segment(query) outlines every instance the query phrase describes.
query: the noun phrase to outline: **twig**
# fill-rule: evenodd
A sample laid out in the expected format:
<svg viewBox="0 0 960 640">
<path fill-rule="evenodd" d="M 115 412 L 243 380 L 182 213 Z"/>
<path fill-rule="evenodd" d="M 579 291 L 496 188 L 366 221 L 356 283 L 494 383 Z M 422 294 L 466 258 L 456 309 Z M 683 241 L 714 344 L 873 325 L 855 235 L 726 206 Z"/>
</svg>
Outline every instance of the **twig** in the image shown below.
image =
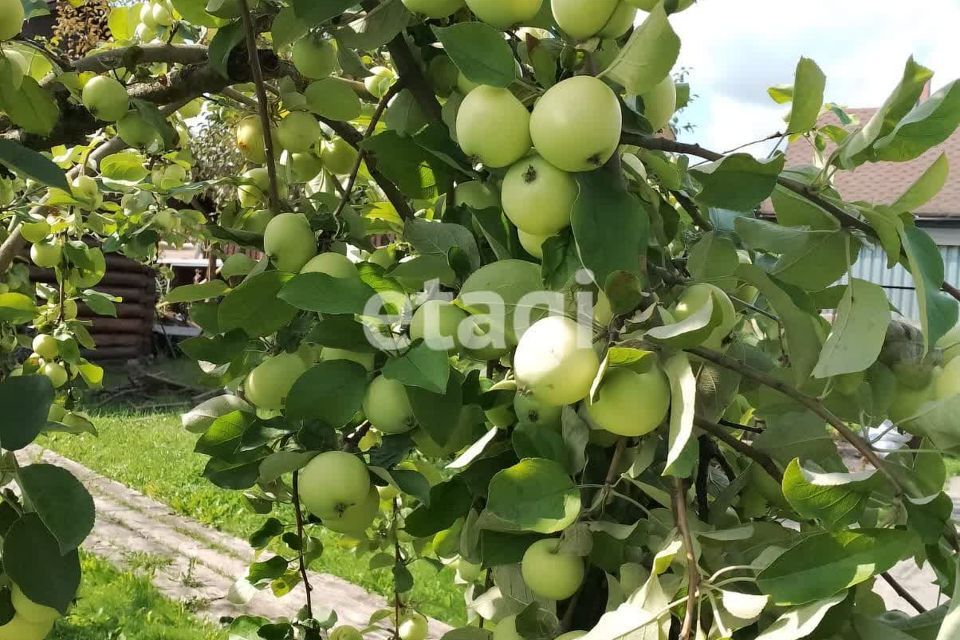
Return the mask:
<svg viewBox="0 0 960 640">
<path fill-rule="evenodd" d="M 617 469 L 626 447 L 627 442 L 627 438 L 621 436 L 617 441 L 611 460 L 605 480 L 605 485 L 609 487 L 616 484 Z"/>
<path fill-rule="evenodd" d="M 750 459 L 758 465 L 779 484 L 782 480 L 783 474 L 772 458 L 734 437 L 727 431 L 715 423 L 696 415 L 694 421 L 697 427 L 711 435 L 742 455 Z"/>
<path fill-rule="evenodd" d="M 393 513 L 392 530 L 394 541 L 394 545 L 395 565 L 399 565 L 402 561 L 402 557 L 398 532 L 399 524 L 399 497 L 394 497 L 392 508 Z M 394 570 L 394 636 L 395 640 L 400 640 L 399 626 L 401 625 L 400 619 L 402 604 L 400 593 L 396 586 L 396 573 Z"/>
<path fill-rule="evenodd" d="M 734 429 L 745 431 L 758 434 L 763 433 L 764 430 L 760 428 L 733 422 L 722 418 L 717 421 L 719 425 Z"/>
<path fill-rule="evenodd" d="M 709 436 L 703 434 L 699 439 L 698 469 L 695 484 L 695 491 L 698 517 L 703 521 L 709 524 L 708 478 L 711 459 L 712 455 L 707 446 L 707 442 L 711 442 Z"/>
<path fill-rule="evenodd" d="M 304 550 L 306 545 L 304 537 L 304 528 L 302 511 L 299 493 L 299 470 L 293 472 L 292 481 L 292 496 L 295 512 L 297 531 L 300 543 L 300 547 L 298 557 L 299 571 L 304 584 L 306 597 L 306 611 L 310 619 L 313 619 L 312 598 L 312 592 L 313 588 L 310 583 L 304 556 Z"/>
<path fill-rule="evenodd" d="M 707 231 L 713 230 L 714 226 L 710 220 L 703 216 L 699 208 L 692 200 L 682 193 L 674 190 L 670 192 L 681 206 L 688 214 L 696 225 Z"/>
<path fill-rule="evenodd" d="M 275 214 L 280 213 L 280 202 L 277 173 L 275 161 L 272 131 L 265 86 L 256 41 L 257 36 L 252 18 L 249 11 L 249 0 L 240 0 L 241 6 L 241 14 L 246 38 L 246 42 L 253 80 L 255 86 L 266 157 L 266 165 L 269 182 L 269 191 L 270 209 Z"/>
<path fill-rule="evenodd" d="M 887 572 L 882 572 L 881 576 L 899 596 L 909 603 L 918 613 L 924 613 L 928 610 L 920 604 L 907 589 L 900 584 Z"/>
<path fill-rule="evenodd" d="M 700 574 L 694 551 L 693 541 L 687 517 L 686 490 L 686 479 L 676 478 L 672 492 L 674 517 L 683 544 L 687 566 L 688 592 L 685 615 L 679 636 L 680 640 L 691 640 L 695 631 L 696 622 L 695 618 L 696 606 L 699 600 Z"/>
</svg>

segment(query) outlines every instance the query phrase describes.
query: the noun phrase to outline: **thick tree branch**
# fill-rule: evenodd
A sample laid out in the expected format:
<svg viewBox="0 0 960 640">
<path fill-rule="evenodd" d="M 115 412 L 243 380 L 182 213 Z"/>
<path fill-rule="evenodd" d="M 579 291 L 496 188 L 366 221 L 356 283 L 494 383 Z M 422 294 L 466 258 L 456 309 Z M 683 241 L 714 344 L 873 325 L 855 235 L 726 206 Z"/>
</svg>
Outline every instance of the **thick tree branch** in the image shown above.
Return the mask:
<svg viewBox="0 0 960 640">
<path fill-rule="evenodd" d="M 123 68 L 130 69 L 138 65 L 158 63 L 193 65 L 208 62 L 208 48 L 203 45 L 153 43 L 117 48 L 93 53 L 72 64 L 74 71 L 102 73 L 111 70 Z"/>
<path fill-rule="evenodd" d="M 424 114 L 431 119 L 442 122 L 442 109 L 431 86 L 425 77 L 406 40 L 402 31 L 387 44 L 387 48 L 402 80 L 406 88 L 410 90 Z"/>
</svg>

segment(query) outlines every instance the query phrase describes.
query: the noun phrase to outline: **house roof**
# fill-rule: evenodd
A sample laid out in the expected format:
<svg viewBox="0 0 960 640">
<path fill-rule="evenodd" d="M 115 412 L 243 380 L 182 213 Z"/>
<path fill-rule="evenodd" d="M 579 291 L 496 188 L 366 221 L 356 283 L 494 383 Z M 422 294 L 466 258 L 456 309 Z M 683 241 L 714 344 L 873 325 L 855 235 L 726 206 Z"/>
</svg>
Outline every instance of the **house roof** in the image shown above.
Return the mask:
<svg viewBox="0 0 960 640">
<path fill-rule="evenodd" d="M 835 187 L 846 201 L 863 201 L 879 204 L 892 204 L 917 180 L 942 153 L 946 153 L 949 161 L 960 163 L 960 130 L 942 144 L 933 148 L 914 161 L 865 163 L 852 171 L 838 171 L 834 177 Z M 943 219 L 948 218 L 960 220 L 960 164 L 950 174 L 944 187 L 936 197 L 913 212 L 921 218 Z M 812 164 L 814 153 L 810 142 L 804 138 L 799 138 L 788 145 L 786 152 L 786 168 Z M 873 108 L 847 109 L 850 114 L 857 116 L 861 125 L 865 125 L 877 110 Z M 838 118 L 832 113 L 828 113 L 819 120 L 821 124 L 839 124 Z M 762 213 L 772 213 L 772 207 L 769 200 L 762 204 Z M 832 143 L 828 148 L 828 154 L 833 148 Z"/>
</svg>

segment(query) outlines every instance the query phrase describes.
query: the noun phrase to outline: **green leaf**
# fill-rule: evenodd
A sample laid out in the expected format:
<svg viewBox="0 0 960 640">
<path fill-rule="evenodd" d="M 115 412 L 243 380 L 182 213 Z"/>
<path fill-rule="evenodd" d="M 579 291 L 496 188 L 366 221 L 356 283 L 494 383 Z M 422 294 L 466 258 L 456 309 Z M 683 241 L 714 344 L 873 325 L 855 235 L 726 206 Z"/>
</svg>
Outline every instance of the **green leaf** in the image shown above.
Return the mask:
<svg viewBox="0 0 960 640">
<path fill-rule="evenodd" d="M 311 27 L 318 25 L 323 22 L 346 12 L 346 10 L 356 4 L 356 0 L 293 0 L 291 3 L 296 15 Z"/>
<path fill-rule="evenodd" d="M 53 608 L 65 615 L 76 594 L 80 581 L 80 570 L 79 557 L 76 549 L 61 555 L 59 542 L 45 526 L 37 514 L 26 514 L 17 520 L 6 533 L 3 542 L 3 568 L 8 577 L 21 588 L 24 594 L 35 603 Z"/>
<path fill-rule="evenodd" d="M 459 420 L 463 404 L 463 394 L 462 390 L 463 376 L 455 369 L 450 369 L 445 388 L 436 393 L 419 385 L 407 387 L 407 395 L 417 422 L 437 444 L 443 447 L 447 445 L 459 426 Z"/>
<path fill-rule="evenodd" d="M 47 422 L 49 409 L 54 399 L 54 390 L 48 378 L 40 375 L 8 377 L 0 383 L 0 407 L 4 408 L 0 416 L 0 447 L 9 451 L 14 451 L 24 448 L 35 439 Z"/>
<path fill-rule="evenodd" d="M 802 57 L 797 65 L 793 95 L 793 104 L 788 126 L 786 133 L 791 134 L 806 132 L 816 126 L 823 101 L 826 78 L 822 71 L 813 60 Z"/>
<path fill-rule="evenodd" d="M 12 140 L 0 139 L 0 163 L 20 176 L 34 180 L 47 186 L 69 191 L 70 187 L 64 171 L 47 157 Z"/>
<path fill-rule="evenodd" d="M 173 304 L 195 302 L 220 297 L 231 289 L 226 282 L 222 280 L 212 280 L 199 284 L 183 285 L 172 290 L 165 296 L 161 302 L 163 304 Z"/>
<path fill-rule="evenodd" d="M 870 479 L 877 473 L 874 469 L 853 473 L 826 473 L 818 468 L 803 467 L 798 458 L 794 458 L 785 470 L 782 483 L 783 493 L 789 503 L 801 516 L 822 521 L 830 529 L 845 527 L 858 519 L 867 503 L 871 490 Z"/>
<path fill-rule="evenodd" d="M 693 278 L 699 282 L 708 282 L 720 286 L 725 283 L 734 281 L 729 277 L 734 274 L 739 264 L 739 260 L 735 246 L 730 239 L 713 231 L 705 234 L 696 244 L 691 247 L 687 264 L 687 268 Z"/>
<path fill-rule="evenodd" d="M 152 103 L 137 99 L 132 99 L 131 104 L 148 124 L 159 134 L 163 141 L 165 148 L 170 149 L 175 147 L 179 137 L 177 131 L 168 123 L 166 118 L 160 111 L 158 106 Z"/>
<path fill-rule="evenodd" d="M 592 270 L 594 279 L 601 287 L 605 285 L 608 276 L 617 271 L 639 274 L 646 251 L 649 234 L 649 219 L 639 200 L 633 195 L 626 191 L 619 176 L 608 170 L 600 170 L 576 175 L 580 190 L 572 212 L 571 225 L 583 265 Z"/>
<path fill-rule="evenodd" d="M 785 413 L 770 417 L 767 422 L 767 428 L 754 440 L 753 447 L 770 456 L 785 466 L 796 457 L 804 461 L 812 460 L 822 467 L 840 470 L 844 469 L 837 455 L 836 446 L 824 421 L 811 413 Z"/>
<path fill-rule="evenodd" d="M 681 41 L 671 26 L 662 3 L 658 3 L 640 26 L 636 28 L 631 36 L 612 63 L 598 77 L 607 77 L 623 86 L 628 94 L 639 95 L 651 90 L 669 74 L 679 56 Z"/>
<path fill-rule="evenodd" d="M 506 525 L 511 530 L 551 533 L 563 530 L 577 520 L 581 506 L 580 491 L 562 466 L 553 460 L 530 458 L 521 461 L 517 464 L 494 475 L 489 485 L 487 510 Z"/>
<path fill-rule="evenodd" d="M 242 329 L 234 329 L 225 334 L 208 337 L 200 336 L 186 339 L 179 343 L 179 348 L 189 357 L 195 360 L 217 364 L 227 364 L 242 355 L 248 343 L 248 336 Z"/>
<path fill-rule="evenodd" d="M 209 44 L 208 51 L 209 63 L 223 78 L 230 78 L 227 66 L 231 53 L 244 39 L 243 22 L 238 20 L 219 28 Z"/>
<path fill-rule="evenodd" d="M 429 348 L 425 343 L 420 343 L 410 349 L 402 356 L 388 360 L 383 369 L 383 375 L 388 378 L 393 379 L 407 386 L 418 387 L 436 393 L 445 392 L 450 374 L 450 364 L 446 353 Z"/>
<path fill-rule="evenodd" d="M 776 605 L 794 605 L 805 604 L 833 596 L 848 588 L 890 569 L 901 559 L 910 556 L 915 551 L 918 541 L 914 534 L 902 530 L 884 529 L 859 529 L 855 531 L 843 531 L 815 534 L 804 539 L 781 555 L 758 576 L 757 585 L 763 593 L 770 595 Z"/>
<path fill-rule="evenodd" d="M 688 348 L 702 344 L 710 335 L 715 327 L 720 323 L 723 313 L 719 305 L 715 306 L 711 295 L 706 303 L 689 316 L 678 322 L 655 327 L 647 331 L 646 336 L 654 341 L 679 349 Z"/>
<path fill-rule="evenodd" d="M 216 418 L 197 441 L 194 452 L 218 458 L 229 458 L 240 449 L 243 437 L 254 421 L 254 415 L 240 410 L 236 410 Z"/>
<path fill-rule="evenodd" d="M 272 22 L 271 29 L 271 34 L 274 47 L 278 50 L 294 42 L 307 34 L 310 26 L 298 17 L 295 10 L 291 7 L 282 7 Z"/>
<path fill-rule="evenodd" d="M 407 516 L 405 520 L 405 530 L 411 535 L 417 537 L 424 537 L 433 535 L 440 531 L 450 528 L 458 519 L 466 515 L 470 509 L 473 499 L 469 489 L 462 479 L 455 477 L 447 481 L 434 485 L 430 490 L 429 506 L 422 504 Z"/>
<path fill-rule="evenodd" d="M 946 153 L 942 153 L 896 202 L 890 206 L 894 211 L 901 213 L 914 211 L 931 200 L 942 190 L 949 176 L 949 163 Z"/>
<path fill-rule="evenodd" d="M 751 211 L 772 194 L 784 165 L 785 158 L 781 153 L 768 160 L 758 160 L 747 153 L 738 153 L 690 170 L 690 175 L 699 182 L 702 188 L 696 199 L 707 206 L 739 211 Z"/>
<path fill-rule="evenodd" d="M 508 87 L 516 78 L 516 67 L 512 51 L 505 39 L 502 31 L 482 22 L 465 22 L 446 27 L 433 26 L 433 30 L 451 60 L 467 78 L 476 83 L 501 87 Z"/>
<path fill-rule="evenodd" d="M 362 107 L 360 99 L 355 90 L 341 78 L 331 76 L 312 82 L 304 92 L 309 110 L 323 117 L 339 121 L 349 121 L 360 115 Z"/>
<path fill-rule="evenodd" d="M 801 195 L 778 185 L 772 194 L 771 198 L 777 221 L 781 225 L 788 227 L 808 227 L 813 230 L 837 230 L 840 226 L 839 221 L 825 210 Z"/>
<path fill-rule="evenodd" d="M 262 452 L 253 451 L 246 455 L 231 461 L 211 458 L 204 468 L 202 475 L 217 487 L 233 490 L 241 490 L 250 488 L 255 484 L 259 476 L 259 468 L 264 456 Z"/>
<path fill-rule="evenodd" d="M 519 458 L 542 458 L 554 461 L 568 468 L 568 453 L 560 431 L 553 426 L 539 425 L 528 423 L 520 423 L 514 429 L 511 435 L 511 443 Z"/>
<path fill-rule="evenodd" d="M 954 81 L 917 106 L 900 121 L 892 132 L 875 143 L 876 160 L 902 162 L 918 158 L 925 152 L 947 140 L 960 126 L 960 81 Z"/>
<path fill-rule="evenodd" d="M 286 571 L 290 562 L 278 554 L 264 561 L 252 563 L 249 568 L 247 576 L 247 580 L 252 584 L 256 585 L 258 582 L 276 579 L 282 576 Z"/>
<path fill-rule="evenodd" d="M 385 0 L 346 26 L 339 28 L 334 32 L 339 44 L 348 49 L 364 51 L 373 51 L 389 42 L 407 26 L 411 19 L 411 15 L 401 0 Z"/>
<path fill-rule="evenodd" d="M 45 136 L 49 134 L 60 119 L 60 113 L 56 102 L 49 92 L 40 86 L 36 80 L 29 76 L 24 76 L 19 88 L 15 88 L 8 83 L 0 83 L 0 111 L 4 111 L 11 121 L 26 132 Z"/>
<path fill-rule="evenodd" d="M 411 495 L 419 499 L 421 503 L 427 506 L 431 505 L 431 487 L 430 483 L 425 476 L 418 472 L 408 469 L 395 469 L 390 471 L 390 475 L 394 480 L 401 491 L 406 494 Z"/>
<path fill-rule="evenodd" d="M 404 238 L 421 254 L 447 256 L 450 250 L 455 247 L 461 249 L 469 259 L 472 270 L 480 268 L 480 258 L 479 249 L 472 233 L 464 226 L 452 223 L 434 222 L 416 218 L 406 222 L 404 229 Z"/>
<path fill-rule="evenodd" d="M 958 302 L 940 290 L 944 280 L 944 267 L 942 257 L 936 244 L 925 231 L 912 224 L 900 231 L 903 248 L 909 261 L 909 268 L 914 280 L 920 311 L 921 326 L 923 330 L 926 348 L 933 345 L 958 322 Z"/>
<path fill-rule="evenodd" d="M 130 184 L 137 183 L 149 175 L 145 158 L 138 152 L 131 150 L 126 150 L 108 156 L 102 160 L 99 165 L 101 176 L 110 180 Z"/>
<path fill-rule="evenodd" d="M 360 364 L 346 360 L 321 361 L 298 378 L 287 396 L 285 413 L 289 418 L 300 419 L 316 418 L 334 427 L 339 427 L 347 423 L 361 407 L 367 384 L 367 371 Z"/>
<path fill-rule="evenodd" d="M 327 274 L 310 272 L 295 276 L 286 283 L 278 294 L 280 299 L 299 309 L 328 314 L 362 314 L 369 300 L 375 296 L 376 292 L 358 278 L 335 278 Z"/>
<path fill-rule="evenodd" d="M 876 284 L 852 277 L 841 301 L 829 335 L 825 342 L 813 374 L 818 378 L 863 371 L 875 362 L 881 351 L 891 315 L 889 301 L 883 288 Z"/>
<path fill-rule="evenodd" d="M 297 309 L 278 297 L 285 284 L 290 280 L 290 275 L 275 271 L 266 271 L 250 277 L 226 295 L 218 307 L 219 328 L 221 332 L 228 332 L 233 329 L 241 328 L 251 337 L 265 336 L 273 333 L 287 324 L 297 314 Z"/>
<path fill-rule="evenodd" d="M 23 294 L 14 292 L 0 293 L 0 321 L 21 324 L 32 321 L 36 312 L 36 306 L 33 299 Z"/>
<path fill-rule="evenodd" d="M 47 529 L 58 540 L 60 553 L 65 554 L 78 548 L 93 529 L 95 514 L 95 509 L 93 499 L 80 481 L 65 469 L 49 464 L 34 464 L 20 468 L 18 478 L 25 495 Z"/>
<path fill-rule="evenodd" d="M 670 426 L 669 435 L 669 448 L 663 475 L 685 478 L 690 476 L 698 458 L 698 443 L 694 436 L 694 419 L 697 383 L 688 358 L 685 353 L 677 353 L 664 362 L 663 368 L 670 382 L 671 392 Z"/>
<path fill-rule="evenodd" d="M 798 640 L 806 638 L 815 632 L 831 609 L 844 601 L 847 595 L 845 591 L 836 596 L 792 609 L 784 613 L 772 624 L 756 637 L 756 640 Z"/>
<path fill-rule="evenodd" d="M 378 167 L 404 194 L 411 198 L 418 199 L 431 198 L 444 189 L 438 187 L 438 180 L 444 179 L 449 172 L 433 155 L 424 149 L 412 139 L 394 131 L 388 130 L 363 140 L 361 147 L 376 156 Z"/>
<path fill-rule="evenodd" d="M 248 541 L 251 547 L 255 549 L 262 549 L 266 547 L 272 539 L 283 534 L 285 529 L 282 522 L 276 518 L 270 517 L 262 524 L 259 529 L 249 536 Z"/>
</svg>

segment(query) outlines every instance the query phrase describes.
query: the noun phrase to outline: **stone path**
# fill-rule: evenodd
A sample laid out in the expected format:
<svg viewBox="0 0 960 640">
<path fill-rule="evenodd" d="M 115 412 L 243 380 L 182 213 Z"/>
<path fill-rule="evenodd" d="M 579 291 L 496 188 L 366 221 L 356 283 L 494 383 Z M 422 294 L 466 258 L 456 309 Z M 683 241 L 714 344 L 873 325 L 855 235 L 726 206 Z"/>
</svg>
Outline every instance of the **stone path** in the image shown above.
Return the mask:
<svg viewBox="0 0 960 640">
<path fill-rule="evenodd" d="M 300 584 L 283 598 L 275 598 L 269 590 L 259 592 L 243 606 L 227 601 L 227 595 L 236 580 L 245 575 L 254 553 L 246 541 L 218 532 L 190 519 L 176 514 L 167 506 L 50 451 L 32 445 L 18 455 L 22 463 L 49 462 L 67 469 L 83 482 L 94 498 L 97 513 L 96 526 L 84 544 L 85 548 L 121 567 L 128 566 L 136 555 L 147 554 L 162 560 L 153 577 L 154 585 L 168 598 L 194 604 L 199 616 L 218 622 L 223 616 L 258 615 L 273 619 L 295 616 L 305 601 L 304 586 Z M 335 576 L 310 572 L 314 605 L 337 611 L 339 622 L 364 628 L 373 612 L 387 606 L 385 599 Z M 430 619 L 430 638 L 438 638 L 451 628 L 447 624 Z"/>
</svg>

